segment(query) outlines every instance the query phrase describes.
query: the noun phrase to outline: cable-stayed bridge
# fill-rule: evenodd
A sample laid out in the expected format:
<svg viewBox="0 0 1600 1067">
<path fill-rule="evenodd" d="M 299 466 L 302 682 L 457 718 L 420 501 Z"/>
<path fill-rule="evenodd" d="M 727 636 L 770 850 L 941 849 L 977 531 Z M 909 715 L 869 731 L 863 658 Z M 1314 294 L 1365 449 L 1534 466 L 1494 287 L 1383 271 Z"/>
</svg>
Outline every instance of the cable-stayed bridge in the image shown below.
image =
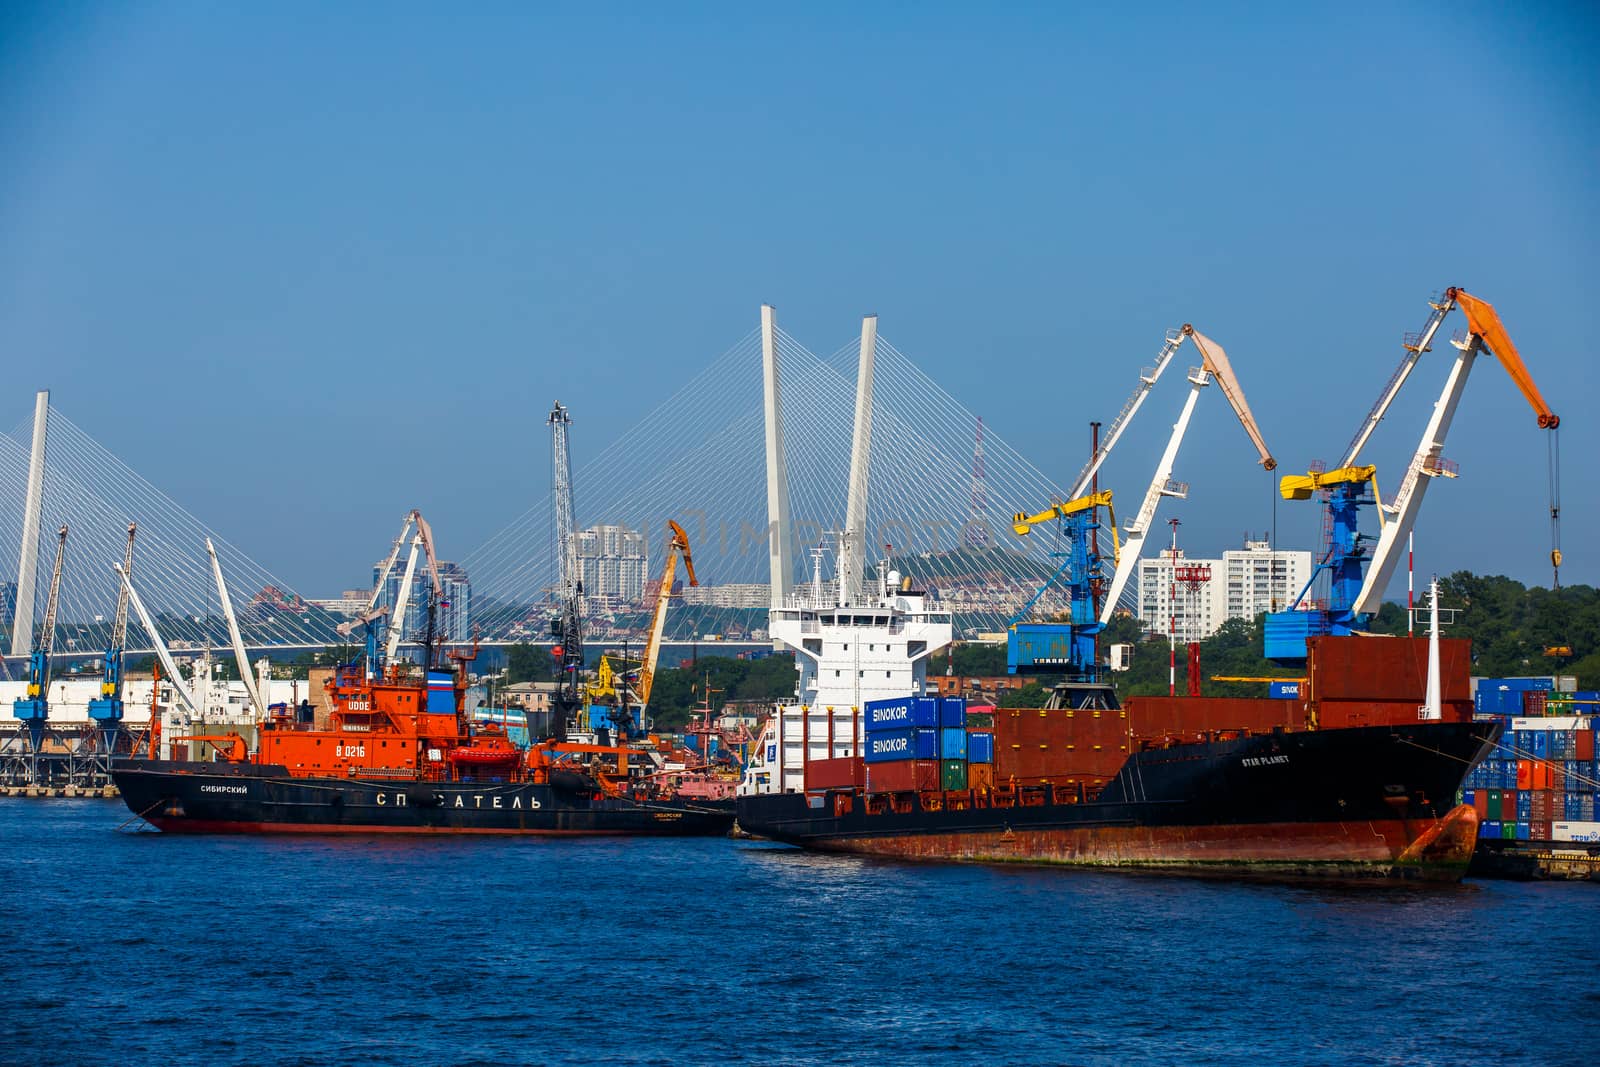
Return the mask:
<svg viewBox="0 0 1600 1067">
<path fill-rule="evenodd" d="M 166 642 L 176 650 L 227 643 L 204 540 L 214 541 L 247 645 L 254 649 L 308 649 L 349 643 L 335 629 L 344 618 L 321 608 L 113 454 L 53 405 L 47 409 L 35 550 L 21 550 L 28 510 L 34 415 L 0 437 L 0 568 L 12 601 L 4 606 L 0 635 L 7 655 L 25 654 L 33 637 L 27 620 L 42 617 L 58 527 L 68 525 L 55 646 L 56 655 L 92 655 L 105 647 L 120 583 L 111 566 L 122 559 L 129 522 L 138 524 L 132 577 Z M 760 329 L 753 329 L 574 473 L 577 528 L 616 527 L 644 534 L 644 558 L 603 550 L 604 530 L 594 535 L 586 610 L 596 643 L 637 638 L 646 624 L 665 522 L 675 518 L 688 533 L 702 584 L 673 604 L 668 635 L 761 640 L 765 635 L 769 561 Z M 966 636 L 1001 630 L 1058 567 L 1052 536 L 1013 536 L 1010 515 L 1061 499 L 1064 491 L 886 339 L 877 338 L 866 552 L 869 569 L 880 559 L 932 589 Z M 860 340 L 821 357 L 778 328 L 773 336 L 780 370 L 795 583 L 834 581 L 836 534 L 844 525 Z M 557 578 L 552 501 L 546 493 L 478 548 L 456 558 L 471 585 L 470 625 L 489 643 L 548 640 L 551 599 Z M 605 419 L 573 411 L 573 434 L 600 433 Z M 133 619 L 126 642 L 130 652 L 149 651 L 150 635 Z M 390 546 L 374 544 L 370 558 L 349 560 L 350 573 L 364 573 Z M 1047 615 L 1066 603 L 1048 591 L 1032 610 Z M 449 531 L 449 515 L 431 515 L 434 529 Z M 20 573 L 31 555 L 34 581 Z"/>
</svg>

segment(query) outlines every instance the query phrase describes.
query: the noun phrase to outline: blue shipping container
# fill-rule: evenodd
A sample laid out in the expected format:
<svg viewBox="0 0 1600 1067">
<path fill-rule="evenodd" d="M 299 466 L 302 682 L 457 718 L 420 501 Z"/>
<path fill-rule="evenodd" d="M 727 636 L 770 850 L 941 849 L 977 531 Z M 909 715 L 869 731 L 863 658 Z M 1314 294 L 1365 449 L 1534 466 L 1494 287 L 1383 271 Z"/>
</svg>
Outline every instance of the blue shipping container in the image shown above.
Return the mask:
<svg viewBox="0 0 1600 1067">
<path fill-rule="evenodd" d="M 1525 841 L 1531 839 L 1531 823 L 1519 820 L 1515 825 L 1515 839 Z"/>
<path fill-rule="evenodd" d="M 1550 757 L 1550 741 L 1549 737 L 1550 731 L 1522 731 L 1530 736 L 1525 739 L 1528 743 L 1524 746 L 1535 758 L 1546 759 Z"/>
<path fill-rule="evenodd" d="M 1532 820 L 1532 793 L 1528 791 L 1521 791 L 1517 794 L 1516 811 L 1518 821 Z"/>
<path fill-rule="evenodd" d="M 1471 805 L 1475 803 L 1476 790 L 1472 788 L 1466 788 L 1462 790 L 1460 803 L 1467 805 Z"/>
<path fill-rule="evenodd" d="M 867 736 L 865 758 L 866 763 L 876 763 L 910 759 L 925 760 L 938 759 L 938 731 L 931 729 L 905 729 L 903 730 L 881 731 Z"/>
<path fill-rule="evenodd" d="M 1268 698 L 1273 699 L 1298 699 L 1300 692 L 1300 685 L 1299 681 L 1289 682 L 1276 681 L 1269 683 Z"/>
<path fill-rule="evenodd" d="M 865 731 L 869 733 L 886 730 L 896 730 L 910 728 L 933 728 L 937 726 L 937 698 L 917 697 L 905 697 L 870 701 L 865 704 Z"/>
<path fill-rule="evenodd" d="M 989 733 L 970 733 L 968 737 L 968 760 L 972 763 L 986 764 L 993 762 L 993 735 Z"/>
<path fill-rule="evenodd" d="M 1502 835 L 1502 823 L 1499 821 L 1493 821 L 1485 820 L 1481 826 L 1480 835 L 1486 838 L 1495 839 L 1499 839 Z"/>
<path fill-rule="evenodd" d="M 1584 821 L 1582 813 L 1583 808 L 1581 795 L 1574 792 L 1565 793 L 1564 816 L 1565 821 Z"/>
<path fill-rule="evenodd" d="M 939 727 L 944 728 L 965 728 L 966 704 L 965 698 L 960 697 L 944 697 L 939 699 Z"/>
<path fill-rule="evenodd" d="M 940 749 L 939 758 L 943 760 L 966 760 L 968 747 L 967 734 L 964 728 L 946 728 L 940 730 Z"/>
</svg>

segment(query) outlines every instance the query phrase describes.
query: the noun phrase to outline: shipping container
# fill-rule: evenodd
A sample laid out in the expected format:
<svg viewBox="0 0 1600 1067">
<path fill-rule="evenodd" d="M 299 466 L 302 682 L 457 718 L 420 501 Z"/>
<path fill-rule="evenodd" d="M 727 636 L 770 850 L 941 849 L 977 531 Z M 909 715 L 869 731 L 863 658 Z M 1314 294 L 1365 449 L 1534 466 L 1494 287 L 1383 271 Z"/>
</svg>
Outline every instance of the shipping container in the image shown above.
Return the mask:
<svg viewBox="0 0 1600 1067">
<path fill-rule="evenodd" d="M 1492 819 L 1481 822 L 1480 829 L 1480 837 L 1488 839 L 1492 839 L 1499 840 L 1502 836 L 1502 823 L 1498 820 Z"/>
<path fill-rule="evenodd" d="M 992 789 L 994 784 L 994 776 L 992 764 L 968 763 L 968 789 Z"/>
<path fill-rule="evenodd" d="M 941 778 L 942 788 L 947 791 L 964 790 L 968 788 L 967 764 L 965 760 L 955 759 L 946 759 L 941 762 Z"/>
<path fill-rule="evenodd" d="M 964 728 L 967 707 L 965 699 L 961 697 L 943 697 L 938 699 L 939 728 Z"/>
<path fill-rule="evenodd" d="M 905 697 L 867 701 L 864 706 L 865 718 L 865 731 L 869 733 L 890 730 L 913 728 L 936 728 L 938 724 L 938 698 L 928 697 Z"/>
<path fill-rule="evenodd" d="M 1575 731 L 1574 758 L 1579 761 L 1592 761 L 1596 753 L 1596 732 L 1588 728 Z"/>
<path fill-rule="evenodd" d="M 1504 791 L 1500 789 L 1490 789 L 1489 794 L 1487 815 L 1489 819 L 1497 822 L 1505 818 L 1504 811 Z M 1512 812 L 1512 819 L 1515 815 L 1515 808 L 1513 803 Z"/>
<path fill-rule="evenodd" d="M 866 768 L 866 790 L 870 793 L 920 791 L 937 791 L 940 787 L 940 763 L 935 760 L 903 760 L 894 762 L 870 764 Z"/>
<path fill-rule="evenodd" d="M 1490 817 L 1489 808 L 1489 790 L 1480 790 L 1475 791 L 1472 803 L 1481 823 L 1486 823 Z"/>
<path fill-rule="evenodd" d="M 1521 841 L 1531 840 L 1531 823 L 1519 820 L 1515 825 L 1515 839 Z"/>
<path fill-rule="evenodd" d="M 806 761 L 804 765 L 804 788 L 808 790 L 838 788 L 853 788 L 863 786 L 865 781 L 864 761 L 856 756 Z"/>
<path fill-rule="evenodd" d="M 1590 843 L 1600 843 L 1600 822 L 1589 821 L 1565 821 L 1555 822 L 1552 827 L 1552 840 L 1559 841 Z"/>
<path fill-rule="evenodd" d="M 867 763 L 875 763 L 906 760 L 929 760 L 938 758 L 938 730 L 921 728 L 880 731 L 867 735 L 865 758 Z"/>
<path fill-rule="evenodd" d="M 1545 793 L 1536 793 L 1529 791 L 1520 791 L 1516 794 L 1515 813 L 1517 821 L 1525 821 L 1535 818 L 1549 818 L 1549 813 Z M 1539 804 L 1535 805 L 1535 796 L 1539 797 Z"/>
<path fill-rule="evenodd" d="M 1547 841 L 1551 840 L 1552 823 L 1548 821 L 1536 821 L 1530 824 L 1530 840 L 1537 841 Z"/>
<path fill-rule="evenodd" d="M 958 760 L 965 762 L 968 755 L 968 735 L 964 728 L 947 728 L 939 730 L 940 740 L 940 750 L 939 755 L 942 760 Z"/>
<path fill-rule="evenodd" d="M 967 756 L 969 763 L 980 764 L 989 764 L 993 762 L 994 740 L 992 733 L 973 732 L 968 734 L 968 751 Z"/>
<path fill-rule="evenodd" d="M 970 731 L 974 730 L 993 731 L 996 716 L 991 712 L 974 712 L 969 709 L 966 719 L 966 728 Z"/>
</svg>

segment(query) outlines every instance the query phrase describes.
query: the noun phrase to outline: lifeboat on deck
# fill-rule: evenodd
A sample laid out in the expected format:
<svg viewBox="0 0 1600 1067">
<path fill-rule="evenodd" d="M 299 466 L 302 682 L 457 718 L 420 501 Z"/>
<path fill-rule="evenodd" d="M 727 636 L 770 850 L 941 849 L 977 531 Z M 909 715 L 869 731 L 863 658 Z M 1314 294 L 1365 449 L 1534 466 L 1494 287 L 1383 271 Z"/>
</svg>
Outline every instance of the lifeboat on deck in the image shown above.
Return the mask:
<svg viewBox="0 0 1600 1067">
<path fill-rule="evenodd" d="M 452 765 L 458 769 L 470 771 L 489 769 L 509 769 L 517 765 L 521 760 L 523 753 L 502 734 L 497 732 L 476 737 L 471 744 L 453 749 L 448 757 Z"/>
</svg>

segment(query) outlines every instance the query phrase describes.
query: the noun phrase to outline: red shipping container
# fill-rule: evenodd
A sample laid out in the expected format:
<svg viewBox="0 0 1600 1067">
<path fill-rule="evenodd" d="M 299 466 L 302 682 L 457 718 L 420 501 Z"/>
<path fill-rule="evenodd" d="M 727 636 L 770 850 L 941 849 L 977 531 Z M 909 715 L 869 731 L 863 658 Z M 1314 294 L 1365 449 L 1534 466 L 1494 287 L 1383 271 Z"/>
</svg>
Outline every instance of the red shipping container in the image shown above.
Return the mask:
<svg viewBox="0 0 1600 1067">
<path fill-rule="evenodd" d="M 1575 749 L 1574 758 L 1580 761 L 1593 760 L 1595 756 L 1595 732 L 1587 729 L 1576 730 L 1574 741 Z"/>
<path fill-rule="evenodd" d="M 806 790 L 861 787 L 864 783 L 864 761 L 857 757 L 841 757 L 839 758 L 807 761 L 804 766 L 804 780 Z"/>
<path fill-rule="evenodd" d="M 902 760 L 885 763 L 876 763 L 866 767 L 866 789 L 868 793 L 923 791 L 940 791 L 940 761 L 926 760 Z"/>
<path fill-rule="evenodd" d="M 1530 790 L 1534 788 L 1533 781 L 1533 761 L 1520 758 L 1517 762 L 1516 775 L 1516 786 L 1518 790 Z"/>
<path fill-rule="evenodd" d="M 1475 790 L 1473 805 L 1481 821 L 1486 821 L 1491 818 L 1489 811 L 1489 791 L 1484 789 Z M 1494 817 L 1498 822 L 1498 811 Z"/>
<path fill-rule="evenodd" d="M 1536 791 L 1531 794 L 1531 818 L 1534 822 L 1549 821 L 1553 818 L 1552 804 L 1551 800 L 1552 794 L 1546 791 Z"/>
<path fill-rule="evenodd" d="M 1557 766 L 1552 766 L 1548 768 L 1549 782 L 1548 788 L 1553 792 L 1562 793 L 1566 791 L 1566 777 L 1564 768 Z"/>
<path fill-rule="evenodd" d="M 1536 816 L 1530 827 L 1530 839 L 1536 841 L 1548 841 L 1552 840 L 1551 822 L 1547 820 L 1541 821 Z"/>
</svg>

